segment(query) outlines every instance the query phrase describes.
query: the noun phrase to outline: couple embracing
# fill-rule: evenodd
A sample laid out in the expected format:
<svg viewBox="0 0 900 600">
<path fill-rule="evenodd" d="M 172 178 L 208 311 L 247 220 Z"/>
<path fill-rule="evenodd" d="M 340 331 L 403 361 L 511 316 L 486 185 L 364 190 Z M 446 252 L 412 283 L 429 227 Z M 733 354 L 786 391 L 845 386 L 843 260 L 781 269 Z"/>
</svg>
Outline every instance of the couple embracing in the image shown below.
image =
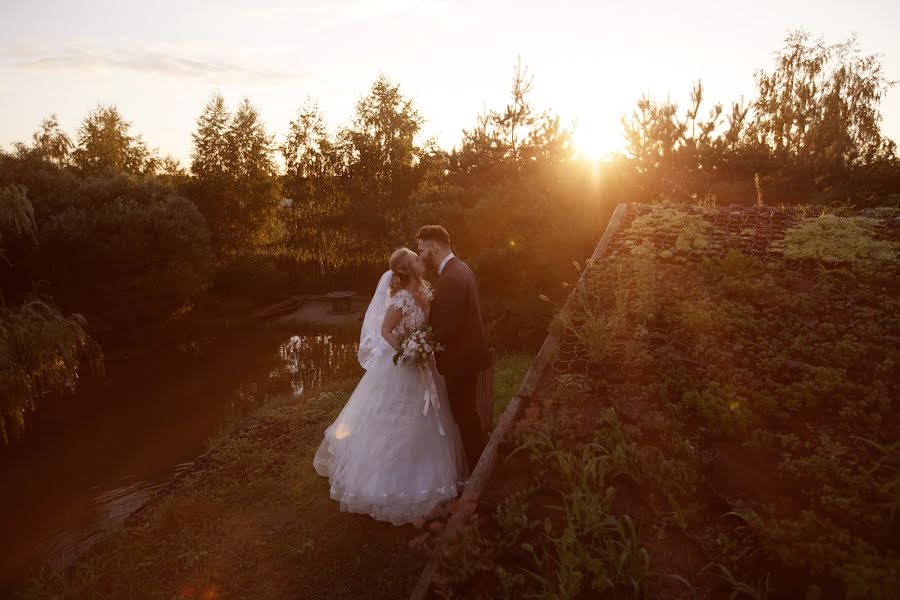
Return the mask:
<svg viewBox="0 0 900 600">
<path fill-rule="evenodd" d="M 329 477 L 331 498 L 340 502 L 341 510 L 366 514 L 398 525 L 414 521 L 428 514 L 437 504 L 456 497 L 483 450 L 485 440 L 476 410 L 477 374 L 490 365 L 475 276 L 467 265 L 452 254 L 449 234 L 442 226 L 431 225 L 420 228 L 416 237 L 419 254 L 404 247 L 391 254 L 388 271 L 383 274 L 365 316 L 360 337 L 359 360 L 366 371 L 337 419 L 328 427 L 313 462 L 318 474 Z M 427 269 L 438 275 L 434 288 L 423 278 Z"/>
</svg>

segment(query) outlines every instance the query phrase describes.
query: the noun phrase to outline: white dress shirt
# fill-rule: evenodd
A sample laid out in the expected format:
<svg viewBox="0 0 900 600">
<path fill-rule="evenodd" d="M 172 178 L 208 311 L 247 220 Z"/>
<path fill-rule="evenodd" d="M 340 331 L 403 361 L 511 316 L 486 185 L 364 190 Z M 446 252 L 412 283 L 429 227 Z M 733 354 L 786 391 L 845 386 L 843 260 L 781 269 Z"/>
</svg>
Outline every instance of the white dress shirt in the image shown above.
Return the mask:
<svg viewBox="0 0 900 600">
<path fill-rule="evenodd" d="M 444 268 L 447 263 L 453 258 L 455 258 L 455 255 L 451 252 L 445 257 L 439 266 L 438 272 L 439 276 L 441 275 Z"/>
</svg>

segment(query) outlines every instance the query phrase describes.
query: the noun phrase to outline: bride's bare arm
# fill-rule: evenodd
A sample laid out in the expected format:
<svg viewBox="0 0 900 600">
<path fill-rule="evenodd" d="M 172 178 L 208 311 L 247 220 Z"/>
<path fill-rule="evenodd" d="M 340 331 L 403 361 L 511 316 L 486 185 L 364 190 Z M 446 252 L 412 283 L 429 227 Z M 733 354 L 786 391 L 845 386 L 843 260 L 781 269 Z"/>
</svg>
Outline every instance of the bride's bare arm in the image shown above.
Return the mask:
<svg viewBox="0 0 900 600">
<path fill-rule="evenodd" d="M 399 348 L 399 342 L 393 332 L 394 328 L 398 325 L 402 317 L 402 312 L 394 306 L 388 306 L 381 328 L 381 334 L 386 341 L 397 351 Z"/>
</svg>

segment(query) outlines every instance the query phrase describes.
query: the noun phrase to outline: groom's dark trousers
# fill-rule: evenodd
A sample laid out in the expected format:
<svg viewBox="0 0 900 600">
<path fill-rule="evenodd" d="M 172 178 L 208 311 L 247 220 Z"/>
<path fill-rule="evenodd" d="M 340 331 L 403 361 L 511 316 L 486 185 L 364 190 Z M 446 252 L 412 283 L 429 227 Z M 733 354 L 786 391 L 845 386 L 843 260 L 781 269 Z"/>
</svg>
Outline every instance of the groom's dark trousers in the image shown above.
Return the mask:
<svg viewBox="0 0 900 600">
<path fill-rule="evenodd" d="M 474 469 L 484 447 L 485 442 L 476 410 L 477 375 L 480 371 L 490 366 L 490 357 L 481 315 L 477 281 L 468 266 L 457 258 L 453 258 L 446 263 L 438 279 L 430 315 L 430 323 L 438 340 L 446 349 L 436 354 L 436 363 L 438 371 L 445 379 L 451 409 L 460 431 L 470 472 Z"/>
<path fill-rule="evenodd" d="M 485 442 L 481 427 L 480 420 L 475 409 L 476 405 L 477 374 L 456 376 L 446 380 L 448 398 L 450 402 L 452 411 L 460 431 L 470 473 L 472 472 L 484 448 Z"/>
</svg>

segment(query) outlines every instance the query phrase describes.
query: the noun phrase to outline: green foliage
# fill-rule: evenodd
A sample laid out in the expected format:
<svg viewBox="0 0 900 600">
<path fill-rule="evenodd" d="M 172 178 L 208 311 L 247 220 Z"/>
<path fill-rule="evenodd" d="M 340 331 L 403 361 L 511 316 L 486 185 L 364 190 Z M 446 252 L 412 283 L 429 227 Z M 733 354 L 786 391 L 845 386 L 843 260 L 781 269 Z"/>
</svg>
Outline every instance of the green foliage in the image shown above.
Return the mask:
<svg viewBox="0 0 900 600">
<path fill-rule="evenodd" d="M 820 433 L 815 438 L 800 445 L 793 451 L 785 451 L 778 468 L 795 477 L 807 478 L 815 483 L 810 489 L 808 500 L 816 508 L 816 512 L 840 520 L 849 518 L 857 530 L 866 532 L 867 537 L 879 538 L 895 524 L 900 502 L 897 492 L 900 487 L 900 442 L 885 446 L 864 438 L 854 437 L 843 442 L 826 433 Z"/>
<path fill-rule="evenodd" d="M 614 410 L 604 411 L 601 426 L 593 440 L 569 450 L 557 434 L 560 425 L 538 422 L 524 432 L 522 444 L 513 453 L 525 451 L 530 462 L 543 466 L 532 485 L 512 493 L 499 503 L 492 518 L 496 528 L 491 535 L 483 535 L 475 523 L 467 529 L 459 540 L 443 552 L 441 572 L 442 591 L 452 597 L 454 590 L 480 572 L 493 571 L 498 574 L 498 585 L 506 597 L 555 598 L 573 598 L 593 595 L 638 598 L 652 597 L 660 581 L 670 578 L 651 567 L 651 554 L 632 516 L 617 514 L 614 508 L 616 482 L 622 475 L 641 482 L 650 476 L 648 450 L 633 441 L 633 432 L 622 426 Z M 536 492 L 550 488 L 559 501 L 546 507 L 535 506 Z M 540 508 L 551 515 L 536 521 L 531 515 Z M 559 395 L 561 403 L 571 393 L 572 389 Z M 563 428 L 572 428 L 573 421 L 563 421 Z M 460 570 L 461 560 L 466 560 L 467 569 Z M 680 583 L 690 585 L 683 578 L 675 577 Z M 576 387 L 582 384 L 566 380 Z"/>
<path fill-rule="evenodd" d="M 226 134 L 231 120 L 231 116 L 225 105 L 224 97 L 220 94 L 214 94 L 210 99 L 198 119 L 196 131 L 192 135 L 193 144 L 191 170 L 193 176 L 203 184 L 207 186 L 224 185 L 227 167 L 226 160 L 228 153 Z"/>
<path fill-rule="evenodd" d="M 879 368 L 874 380 L 865 366 L 896 360 L 888 339 L 896 330 L 896 300 L 864 280 L 826 272 L 811 280 L 808 273 L 785 269 L 777 263 L 766 263 L 732 250 L 721 258 L 690 264 L 657 262 L 656 293 L 663 303 L 655 314 L 648 312 L 640 347 L 628 356 L 616 352 L 614 342 L 598 366 L 606 371 L 617 365 L 646 365 L 644 382 L 634 381 L 636 397 L 660 399 L 681 431 L 699 433 L 706 442 L 740 444 L 753 434 L 761 451 L 781 451 L 775 464 L 784 479 L 778 483 L 793 502 L 807 508 L 824 530 L 798 525 L 771 505 L 756 504 L 761 514 L 779 514 L 777 528 L 767 531 L 765 549 L 790 565 L 809 569 L 810 576 L 827 575 L 841 580 L 847 594 L 854 595 L 859 587 L 877 598 L 897 553 L 883 536 L 892 526 L 897 503 L 891 498 L 897 484 L 892 447 L 862 443 L 856 436 L 877 434 L 889 440 L 897 433 L 889 418 L 892 402 L 885 396 L 889 375 Z M 890 279 L 895 245 L 882 220 L 827 215 L 805 219 L 787 231 L 782 247 L 787 257 L 844 262 L 854 275 L 878 272 L 885 281 Z M 660 248 L 678 248 L 677 230 L 687 221 L 674 219 L 669 209 L 661 208 L 654 222 L 679 223 L 664 235 L 646 226 L 650 220 L 639 216 L 619 238 L 623 254 L 615 259 L 616 279 L 601 267 L 591 271 L 595 290 L 614 285 L 638 289 L 621 274 L 637 267 L 632 255 L 645 249 L 627 243 L 638 236 L 656 240 Z M 769 583 L 749 584 L 732 571 L 718 571 L 739 594 L 765 596 Z M 729 494 L 744 493 L 742 502 L 759 503 L 752 490 L 735 491 L 732 483 Z M 594 312 L 616 306 L 610 296 Z M 830 543 L 821 531 L 829 531 L 843 542 Z M 683 489 L 672 492 L 672 498 L 685 498 Z M 569 333 L 577 346 L 579 333 Z M 821 432 L 811 437 L 806 430 Z"/>
<path fill-rule="evenodd" d="M 813 196 L 824 204 L 830 200 L 875 205 L 885 202 L 885 197 L 899 192 L 896 176 L 898 166 L 895 143 L 882 135 L 880 104 L 894 83 L 886 78 L 879 56 L 862 53 L 855 37 L 841 43 L 829 44 L 801 30 L 788 33 L 783 47 L 776 55 L 772 70 L 763 69 L 756 71 L 757 95 L 748 104 L 733 102 L 728 112 L 718 103 L 702 117 L 703 85 L 698 81 L 692 89 L 690 105 L 683 112 L 671 101 L 659 102 L 643 95 L 630 115 L 622 117 L 630 168 L 635 171 L 634 197 L 645 202 L 669 197 L 682 202 L 706 192 L 745 203 L 793 203 Z"/>
<path fill-rule="evenodd" d="M 46 160 L 58 166 L 66 166 L 71 164 L 74 145 L 69 136 L 60 128 L 56 113 L 43 120 L 39 128 L 32 136 L 33 145 L 29 147 L 23 143 L 15 144 L 17 154 L 23 158 L 35 156 L 42 160 Z"/>
<path fill-rule="evenodd" d="M 493 425 L 495 425 L 511 400 L 518 393 L 520 385 L 526 374 L 534 357 L 528 354 L 520 353 L 505 353 L 497 358 L 494 370 L 494 410 Z"/>
<path fill-rule="evenodd" d="M 194 177 L 190 190 L 190 196 L 204 215 L 211 231 L 213 245 L 220 256 L 233 258 L 239 254 L 253 254 L 277 242 L 277 207 L 280 197 L 279 182 L 276 177 L 275 148 L 272 137 L 267 133 L 258 112 L 245 97 L 232 115 L 228 112 L 221 95 L 216 94 L 210 100 L 198 120 L 197 129 L 193 136 L 193 145 L 191 171 Z"/>
<path fill-rule="evenodd" d="M 513 173 L 528 169 L 529 165 L 554 164 L 571 158 L 571 142 L 572 132 L 560 126 L 560 118 L 547 110 L 537 110 L 532 104 L 533 78 L 518 59 L 515 67 L 511 84 L 508 104 L 502 110 L 491 110 L 478 117 L 476 126 L 469 130 L 464 130 L 461 147 L 453 152 L 450 158 L 453 168 L 463 175 L 488 181 L 507 178 Z"/>
<path fill-rule="evenodd" d="M 630 354 L 635 348 L 635 340 L 646 331 L 645 323 L 654 317 L 659 303 L 656 287 L 652 244 L 643 244 L 633 248 L 632 253 L 614 268 L 606 265 L 589 267 L 581 284 L 575 287 L 569 300 L 558 316 L 559 321 L 578 349 L 591 362 L 599 365 L 623 354 Z"/>
<path fill-rule="evenodd" d="M 559 316 L 561 342 L 554 364 L 528 400 L 512 439 L 519 447 L 498 467 L 498 481 L 515 480 L 515 459 L 540 487 L 515 520 L 502 515 L 509 528 L 521 538 L 528 556 L 515 549 L 497 551 L 487 558 L 489 569 L 503 570 L 496 589 L 523 597 L 660 596 L 687 592 L 695 597 L 765 598 L 806 590 L 807 598 L 820 597 L 823 589 L 854 598 L 887 598 L 898 588 L 899 550 L 896 539 L 900 455 L 896 428 L 897 296 L 887 248 L 895 248 L 896 232 L 892 211 L 874 211 L 871 217 L 808 217 L 787 228 L 786 245 L 802 230 L 831 256 L 842 251 L 843 270 L 741 253 L 733 244 L 727 253 L 722 246 L 751 238 L 741 247 L 757 251 L 764 222 L 740 229 L 713 208 L 667 206 L 649 209 L 652 217 L 627 217 L 604 259 L 589 263 Z M 705 256 L 680 261 L 677 245 L 688 240 L 692 251 Z M 509 526 L 518 523 L 546 523 L 545 530 Z M 452 590 L 466 590 L 472 579 L 453 583 Z M 484 538 L 497 524 L 480 528 Z"/>
<path fill-rule="evenodd" d="M 73 177 L 71 173 L 43 160 L 23 160 L 0 155 L 0 189 L 4 189 L 4 209 L 27 202 L 33 209 L 34 239 L 27 239 L 27 235 L 4 236 L 4 246 L 11 265 L 4 274 L 3 292 L 9 302 L 20 303 L 31 296 L 33 281 L 43 280 L 42 292 L 51 294 L 59 306 L 77 309 L 91 320 L 94 333 L 103 332 L 102 338 L 121 325 L 139 323 L 145 328 L 149 323 L 160 323 L 175 310 L 192 301 L 205 289 L 211 259 L 208 233 L 204 219 L 190 202 L 159 182 L 119 175 L 99 177 Z M 29 189 L 29 198 L 24 200 L 23 186 Z"/>
<path fill-rule="evenodd" d="M 276 263 L 272 258 L 264 256 L 238 256 L 214 272 L 210 286 L 210 292 L 218 297 L 234 299 L 242 298 L 249 298 L 254 302 L 242 308 L 247 310 L 255 303 L 263 302 L 276 295 L 287 286 L 289 274 Z M 248 291 L 246 281 L 253 281 L 255 285 Z"/>
<path fill-rule="evenodd" d="M 699 81 L 694 84 L 691 93 L 691 104 L 683 119 L 679 118 L 677 105 L 668 101 L 660 104 L 645 95 L 638 102 L 631 115 L 621 119 L 628 151 L 634 161 L 635 168 L 641 173 L 670 174 L 676 169 L 693 173 L 704 170 L 712 170 L 721 166 L 727 152 L 734 151 L 742 135 L 748 110 L 737 103 L 733 105 L 728 127 L 724 133 L 717 135 L 723 109 L 721 104 L 716 104 L 706 118 L 699 116 L 703 99 L 703 84 Z"/>
<path fill-rule="evenodd" d="M 787 566 L 796 569 L 803 569 L 816 576 L 832 578 L 842 583 L 844 596 L 850 599 L 870 599 L 886 600 L 893 597 L 900 588 L 900 557 L 875 546 L 829 519 L 809 510 L 803 510 L 795 519 L 775 518 L 756 523 L 757 533 L 762 540 L 765 548 Z"/>
<path fill-rule="evenodd" d="M 158 159 L 154 151 L 149 150 L 140 135 L 131 135 L 130 130 L 131 124 L 124 119 L 115 106 L 98 106 L 85 117 L 77 134 L 78 143 L 71 155 L 74 166 L 85 174 L 94 176 L 115 173 L 138 175 L 143 174 L 154 174 L 158 165 Z M 65 154 L 62 149 L 66 144 L 50 123 L 45 123 L 44 128 L 50 130 L 35 140 L 40 148 L 46 138 L 48 157 L 57 159 L 57 163 L 64 160 Z"/>
<path fill-rule="evenodd" d="M 413 105 L 412 101 L 401 93 L 398 85 L 393 83 L 382 74 L 372 85 L 367 95 L 360 98 L 356 105 L 356 113 L 351 127 L 343 131 L 341 136 L 349 146 L 350 153 L 348 171 L 352 199 L 356 206 L 389 218 L 395 217 L 394 212 L 407 204 L 414 188 L 414 162 L 419 151 L 415 144 L 415 139 L 424 120 Z"/>
<path fill-rule="evenodd" d="M 893 158 L 896 145 L 881 134 L 879 103 L 893 84 L 885 75 L 878 56 L 863 54 L 854 36 L 842 43 L 828 45 L 822 38 L 814 39 L 807 31 L 799 30 L 789 34 L 776 58 L 776 67 L 771 73 L 761 70 L 756 73 L 758 96 L 754 104 L 754 117 L 750 125 L 750 136 L 772 148 L 776 156 L 814 165 L 822 171 L 850 166 L 868 165 Z"/>
<path fill-rule="evenodd" d="M 661 246 L 674 239 L 674 251 L 685 254 L 693 250 L 705 250 L 711 246 L 710 236 L 716 228 L 700 215 L 678 210 L 674 208 L 665 208 L 640 216 L 635 219 L 628 231 L 626 245 L 640 244 L 647 240 L 653 241 Z"/>
<path fill-rule="evenodd" d="M 329 134 L 317 105 L 308 99 L 290 126 L 290 131 L 281 150 L 287 164 L 287 172 L 283 179 L 285 193 L 288 197 L 280 212 L 282 227 L 281 252 L 298 260 L 316 263 L 322 276 L 330 271 L 351 270 L 363 267 L 375 271 L 384 268 L 387 256 L 393 247 L 407 239 L 413 226 L 408 219 L 414 191 L 431 163 L 425 150 L 417 145 L 416 138 L 423 120 L 411 101 L 403 95 L 399 87 L 384 76 L 380 76 L 365 95 L 358 100 L 353 121 L 334 136 Z"/>
<path fill-rule="evenodd" d="M 3 244 L 11 266 L 3 273 L 3 291 L 9 303 L 20 303 L 33 296 L 33 282 L 40 282 L 41 294 L 49 294 L 60 307 L 85 313 L 91 323 L 93 333 L 103 339 L 118 336 L 126 337 L 134 324 L 142 329 L 163 323 L 173 312 L 193 302 L 206 288 L 211 260 L 209 236 L 204 220 L 193 204 L 158 181 L 119 175 L 99 177 L 73 177 L 70 171 L 60 169 L 45 161 L 24 161 L 0 156 L 0 187 L 16 181 L 27 187 L 35 221 L 35 241 L 20 235 Z"/>
<path fill-rule="evenodd" d="M 57 394 L 74 389 L 85 368 L 101 375 L 103 368 L 102 356 L 96 343 L 86 332 L 86 322 L 80 315 L 64 316 L 55 308 L 42 301 L 31 301 L 16 309 L 0 304 L 0 441 L 7 444 L 23 432 L 27 415 L 36 408 L 42 398 L 50 394 Z"/>
<path fill-rule="evenodd" d="M 784 239 L 773 243 L 774 247 L 782 251 L 787 258 L 798 260 L 811 260 L 823 263 L 846 264 L 855 269 L 868 271 L 875 274 L 889 275 L 891 268 L 896 265 L 898 250 L 898 243 L 890 240 L 878 239 L 875 234 L 881 223 L 878 219 L 863 217 L 847 217 L 830 214 L 823 214 L 817 218 L 806 220 L 785 232 Z"/>
<path fill-rule="evenodd" d="M 11 185 L 0 188 L 0 257 L 4 256 L 2 245 L 5 237 L 28 236 L 33 242 L 35 239 L 35 231 L 34 208 L 28 200 L 25 187 L 20 185 Z"/>
<path fill-rule="evenodd" d="M 333 217 L 346 209 L 347 199 L 342 183 L 344 160 L 342 150 L 327 131 L 322 113 L 314 102 L 309 99 L 300 110 L 296 119 L 289 123 L 289 132 L 286 140 L 280 149 L 286 164 L 283 188 L 286 198 L 282 213 L 285 251 L 299 259 L 317 262 L 323 271 L 327 268 L 335 268 L 346 256 L 347 240 L 340 240 L 344 243 L 336 246 L 334 238 L 341 238 L 334 230 Z"/>
<path fill-rule="evenodd" d="M 24 430 L 27 415 L 34 410 L 43 397 L 75 389 L 82 366 L 102 374 L 102 355 L 97 344 L 86 332 L 84 318 L 77 314 L 65 318 L 54 306 L 42 301 L 30 301 L 17 308 L 7 308 L 0 288 L 0 400 L 0 441 L 5 445 L 16 439 Z M 8 237 L 27 236 L 32 243 L 36 241 L 33 205 L 27 199 L 25 187 L 20 185 L 10 185 L 0 189 L 0 244 Z M 0 258 L 5 258 L 2 245 L 0 245 Z"/>
<path fill-rule="evenodd" d="M 94 207 L 71 207 L 55 215 L 43 226 L 39 237 L 42 257 L 52 261 L 52 271 L 58 297 L 75 304 L 99 297 L 103 303 L 92 302 L 92 313 L 105 315 L 104 324 L 160 321 L 182 306 L 192 301 L 205 288 L 211 258 L 208 232 L 202 216 L 188 200 L 173 195 L 148 205 L 126 196 Z"/>
<path fill-rule="evenodd" d="M 728 600 L 737 600 L 741 598 L 747 598 L 753 600 L 766 600 L 772 591 L 770 584 L 770 578 L 769 573 L 765 575 L 758 584 L 754 585 L 740 580 L 724 565 L 718 563 L 714 563 L 707 566 L 706 570 L 714 572 L 716 576 L 723 580 L 730 588 L 728 596 Z"/>
</svg>

